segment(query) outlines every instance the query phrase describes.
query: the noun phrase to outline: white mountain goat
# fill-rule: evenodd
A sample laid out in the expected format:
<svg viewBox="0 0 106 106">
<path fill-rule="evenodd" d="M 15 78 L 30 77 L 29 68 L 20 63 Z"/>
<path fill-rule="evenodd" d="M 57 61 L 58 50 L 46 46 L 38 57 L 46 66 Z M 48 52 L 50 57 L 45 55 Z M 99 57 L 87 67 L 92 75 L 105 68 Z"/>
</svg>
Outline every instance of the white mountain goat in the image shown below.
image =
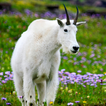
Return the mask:
<svg viewBox="0 0 106 106">
<path fill-rule="evenodd" d="M 58 88 L 59 83 L 58 80 L 58 70 L 60 63 L 60 50 L 61 46 L 63 50 L 66 53 L 77 53 L 79 50 L 79 46 L 76 39 L 77 25 L 79 25 L 84 23 L 86 22 L 77 22 L 78 16 L 78 7 L 76 16 L 74 20 L 69 20 L 69 18 L 66 7 L 64 6 L 65 10 L 67 18 L 68 19 L 61 20 L 57 18 L 56 20 L 50 20 L 40 19 L 36 20 L 31 23 L 26 31 L 21 36 L 16 44 L 12 57 L 11 61 L 11 65 L 14 75 L 14 82 L 18 97 L 22 97 L 18 99 L 22 102 L 22 106 L 43 106 L 46 99 L 47 103 L 47 106 L 50 106 L 50 101 L 54 102 L 55 100 L 56 92 Z M 38 97 L 38 101 L 35 100 L 35 86 L 37 87 Z"/>
</svg>

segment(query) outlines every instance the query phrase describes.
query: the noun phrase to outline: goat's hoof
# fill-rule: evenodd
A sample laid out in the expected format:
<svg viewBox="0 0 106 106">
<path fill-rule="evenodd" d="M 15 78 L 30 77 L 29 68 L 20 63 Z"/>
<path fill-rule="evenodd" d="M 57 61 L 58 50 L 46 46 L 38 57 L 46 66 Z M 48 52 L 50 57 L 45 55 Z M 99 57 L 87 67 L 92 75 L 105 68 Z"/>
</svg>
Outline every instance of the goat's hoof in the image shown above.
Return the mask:
<svg viewBox="0 0 106 106">
<path fill-rule="evenodd" d="M 30 106 L 33 106 L 33 103 L 30 103 Z"/>
</svg>

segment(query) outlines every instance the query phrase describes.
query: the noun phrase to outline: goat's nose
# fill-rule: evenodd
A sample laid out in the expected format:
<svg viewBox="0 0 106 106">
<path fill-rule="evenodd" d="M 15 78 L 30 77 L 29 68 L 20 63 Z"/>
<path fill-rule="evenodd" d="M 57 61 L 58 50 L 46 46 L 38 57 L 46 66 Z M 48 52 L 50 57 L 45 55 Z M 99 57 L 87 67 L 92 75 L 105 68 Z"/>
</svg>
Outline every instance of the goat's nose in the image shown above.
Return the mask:
<svg viewBox="0 0 106 106">
<path fill-rule="evenodd" d="M 79 47 L 75 46 L 73 46 L 73 49 L 76 51 L 78 51 Z"/>
</svg>

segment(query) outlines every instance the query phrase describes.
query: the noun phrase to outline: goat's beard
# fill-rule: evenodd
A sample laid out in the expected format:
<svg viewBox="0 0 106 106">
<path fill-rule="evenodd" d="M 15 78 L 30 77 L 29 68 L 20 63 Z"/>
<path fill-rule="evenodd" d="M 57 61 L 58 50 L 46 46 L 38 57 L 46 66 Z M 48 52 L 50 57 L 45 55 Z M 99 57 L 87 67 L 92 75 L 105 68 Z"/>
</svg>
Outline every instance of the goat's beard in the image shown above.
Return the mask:
<svg viewBox="0 0 106 106">
<path fill-rule="evenodd" d="M 66 47 L 62 45 L 63 52 L 67 53 L 71 53 L 71 52 L 68 47 Z"/>
</svg>

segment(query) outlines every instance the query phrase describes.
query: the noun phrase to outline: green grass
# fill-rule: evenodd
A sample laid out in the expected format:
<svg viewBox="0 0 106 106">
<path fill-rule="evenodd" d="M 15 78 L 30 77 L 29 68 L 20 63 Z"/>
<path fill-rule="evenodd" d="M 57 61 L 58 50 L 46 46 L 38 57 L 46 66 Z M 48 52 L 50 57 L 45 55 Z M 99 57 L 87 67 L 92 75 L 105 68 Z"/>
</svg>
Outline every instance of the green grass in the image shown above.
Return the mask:
<svg viewBox="0 0 106 106">
<path fill-rule="evenodd" d="M 93 74 L 103 74 L 104 76 L 98 78 L 102 79 L 104 84 L 105 84 L 106 76 L 106 38 L 105 33 L 106 25 L 106 21 L 103 17 L 99 18 L 94 18 L 86 16 L 79 18 L 79 21 L 86 20 L 87 24 L 80 26 L 78 26 L 77 39 L 80 45 L 80 50 L 78 54 L 76 55 L 64 54 L 61 49 L 61 63 L 59 69 L 60 71 L 65 68 L 65 72 L 70 72 L 70 73 L 74 72 L 78 75 L 86 75 L 87 71 Z M 11 103 L 11 106 L 20 106 L 21 104 L 18 99 L 16 93 L 14 93 L 15 90 L 14 85 L 12 80 L 10 79 L 7 82 L 3 84 L 2 81 L 9 77 L 10 78 L 10 76 L 9 75 L 5 76 L 6 74 L 4 73 L 8 71 L 12 72 L 10 65 L 10 61 L 13 50 L 14 47 L 17 40 L 20 36 L 27 28 L 28 26 L 32 21 L 36 19 L 33 15 L 31 18 L 24 13 L 21 15 L 11 15 L 3 14 L 5 15 L 0 15 L 0 73 L 3 71 L 4 75 L 0 75 L 0 82 L 2 85 L 0 85 L 0 106 L 6 106 L 7 102 Z M 74 103 L 74 106 L 105 106 L 106 104 L 106 85 L 101 85 L 100 86 L 101 82 L 98 82 L 96 87 L 85 84 L 86 88 L 81 85 L 80 85 L 75 82 L 72 84 L 66 84 L 66 85 L 61 82 L 60 82 L 54 106 L 67 106 L 67 103 L 71 102 Z M 2 96 L 8 99 L 5 101 L 1 100 Z M 26 6 L 34 11 L 33 6 L 32 7 Z M 81 69 L 81 73 L 76 72 Z M 74 102 L 76 101 L 80 101 L 78 104 Z M 19 8 L 16 4 L 15 8 Z M 44 3 L 41 5 L 45 5 Z M 64 78 L 65 74 L 63 74 Z M 20 11 L 22 11 L 21 8 Z"/>
</svg>

